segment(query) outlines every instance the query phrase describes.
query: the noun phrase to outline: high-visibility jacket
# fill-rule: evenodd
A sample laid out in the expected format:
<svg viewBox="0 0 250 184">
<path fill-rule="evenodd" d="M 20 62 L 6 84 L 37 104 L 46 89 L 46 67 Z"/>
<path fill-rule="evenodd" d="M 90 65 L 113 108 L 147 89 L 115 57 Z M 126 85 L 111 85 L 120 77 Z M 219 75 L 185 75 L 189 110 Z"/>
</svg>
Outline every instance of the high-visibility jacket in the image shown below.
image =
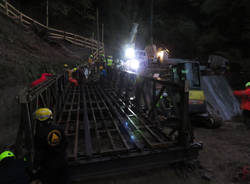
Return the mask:
<svg viewBox="0 0 250 184">
<path fill-rule="evenodd" d="M 108 58 L 107 61 L 107 66 L 112 66 L 113 60 L 112 58 Z"/>
<path fill-rule="evenodd" d="M 74 84 L 75 86 L 79 86 L 79 84 L 77 80 L 71 77 L 69 78 L 69 82 Z"/>
<path fill-rule="evenodd" d="M 248 87 L 248 88 L 244 90 L 234 91 L 234 95 L 241 97 L 241 109 L 245 110 L 249 110 L 250 112 L 250 87 Z"/>
<path fill-rule="evenodd" d="M 71 70 L 67 70 L 68 72 L 68 78 L 69 82 L 75 84 L 73 85 L 78 86 L 79 85 L 77 80 L 73 78 L 73 75 L 74 71 L 72 68 Z"/>
<path fill-rule="evenodd" d="M 50 73 L 43 73 L 40 78 L 32 82 L 31 87 L 37 86 L 38 85 L 43 82 L 47 80 L 47 76 L 52 76 L 52 74 Z"/>
</svg>

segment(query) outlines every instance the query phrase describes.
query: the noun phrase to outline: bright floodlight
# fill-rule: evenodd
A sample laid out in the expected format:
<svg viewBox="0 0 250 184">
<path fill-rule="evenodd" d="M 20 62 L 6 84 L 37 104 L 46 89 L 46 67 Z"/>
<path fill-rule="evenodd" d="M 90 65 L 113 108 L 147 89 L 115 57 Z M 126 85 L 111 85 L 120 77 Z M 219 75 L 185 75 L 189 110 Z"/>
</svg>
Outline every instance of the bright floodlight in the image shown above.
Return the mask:
<svg viewBox="0 0 250 184">
<path fill-rule="evenodd" d="M 131 59 L 135 57 L 135 52 L 133 48 L 127 48 L 125 52 L 125 56 L 130 59 Z"/>
<path fill-rule="evenodd" d="M 159 58 L 161 62 L 163 61 L 164 53 L 164 51 L 159 51 L 157 54 L 157 58 Z"/>
<path fill-rule="evenodd" d="M 134 59 L 132 60 L 130 60 L 130 67 L 135 70 L 137 70 L 139 67 L 139 61 Z"/>
</svg>

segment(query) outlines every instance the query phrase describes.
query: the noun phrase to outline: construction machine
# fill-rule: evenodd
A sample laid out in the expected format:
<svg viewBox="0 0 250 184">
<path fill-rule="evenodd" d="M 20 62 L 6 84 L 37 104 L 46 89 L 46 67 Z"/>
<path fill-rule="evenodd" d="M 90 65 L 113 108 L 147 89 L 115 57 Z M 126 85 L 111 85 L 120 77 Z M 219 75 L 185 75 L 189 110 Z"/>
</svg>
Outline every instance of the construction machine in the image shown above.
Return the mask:
<svg viewBox="0 0 250 184">
<path fill-rule="evenodd" d="M 206 106 L 207 108 L 204 92 L 201 87 L 200 66 L 199 62 L 197 61 L 186 60 L 176 59 L 167 59 L 173 63 L 174 63 L 171 68 L 172 72 L 171 73 L 172 80 L 177 81 L 175 82 L 182 80 L 187 80 L 189 83 L 189 112 L 192 123 L 199 124 L 201 123 L 207 127 L 212 128 L 217 128 L 221 126 L 221 120 L 217 117 L 212 117 L 208 112 Z"/>
<path fill-rule="evenodd" d="M 155 53 L 158 62 L 149 63 L 148 68 L 146 72 L 150 75 L 159 77 L 171 80 L 177 82 L 183 81 L 187 80 L 189 84 L 189 111 L 190 117 L 192 122 L 198 125 L 204 125 L 209 128 L 217 128 L 221 126 L 221 120 L 217 117 L 213 117 L 208 113 L 207 109 L 207 105 L 204 92 L 201 87 L 201 82 L 200 63 L 197 61 L 181 59 L 173 58 L 169 58 L 169 51 L 166 49 L 162 49 Z"/>
</svg>

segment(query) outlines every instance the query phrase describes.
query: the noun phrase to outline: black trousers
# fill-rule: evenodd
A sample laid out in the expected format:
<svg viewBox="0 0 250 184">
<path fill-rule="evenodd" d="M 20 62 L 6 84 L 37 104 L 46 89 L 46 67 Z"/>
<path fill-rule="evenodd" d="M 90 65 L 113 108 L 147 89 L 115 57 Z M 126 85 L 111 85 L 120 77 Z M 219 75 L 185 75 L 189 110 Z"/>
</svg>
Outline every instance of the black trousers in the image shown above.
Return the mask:
<svg viewBox="0 0 250 184">
<path fill-rule="evenodd" d="M 51 157 L 46 159 L 42 165 L 41 166 L 41 171 L 40 176 L 41 174 L 41 180 L 42 180 L 44 184 L 54 184 L 58 183 L 62 184 L 66 184 L 70 183 L 69 175 L 68 170 L 68 166 L 65 158 L 60 156 L 53 156 Z"/>
</svg>

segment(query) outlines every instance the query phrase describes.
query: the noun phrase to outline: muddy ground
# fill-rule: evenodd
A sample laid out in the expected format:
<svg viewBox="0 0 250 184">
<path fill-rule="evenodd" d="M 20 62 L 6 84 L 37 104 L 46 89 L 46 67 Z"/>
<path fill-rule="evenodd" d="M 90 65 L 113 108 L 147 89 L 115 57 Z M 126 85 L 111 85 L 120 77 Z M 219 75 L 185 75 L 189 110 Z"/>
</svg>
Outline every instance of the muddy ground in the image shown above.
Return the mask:
<svg viewBox="0 0 250 184">
<path fill-rule="evenodd" d="M 219 184 L 250 183 L 250 180 L 244 180 L 237 176 L 242 171 L 242 167 L 245 166 L 250 165 L 250 130 L 247 130 L 244 124 L 238 120 L 233 122 L 225 122 L 222 127 L 214 130 L 202 128 L 195 128 L 196 140 L 204 142 L 204 147 L 200 154 L 198 161 L 195 165 L 195 169 L 191 170 L 186 168 L 169 166 L 165 168 L 143 171 L 139 171 L 111 177 L 85 181 L 82 183 L 89 184 L 136 184 L 146 183 L 149 184 L 188 184 L 204 184 L 208 183 Z"/>
</svg>

